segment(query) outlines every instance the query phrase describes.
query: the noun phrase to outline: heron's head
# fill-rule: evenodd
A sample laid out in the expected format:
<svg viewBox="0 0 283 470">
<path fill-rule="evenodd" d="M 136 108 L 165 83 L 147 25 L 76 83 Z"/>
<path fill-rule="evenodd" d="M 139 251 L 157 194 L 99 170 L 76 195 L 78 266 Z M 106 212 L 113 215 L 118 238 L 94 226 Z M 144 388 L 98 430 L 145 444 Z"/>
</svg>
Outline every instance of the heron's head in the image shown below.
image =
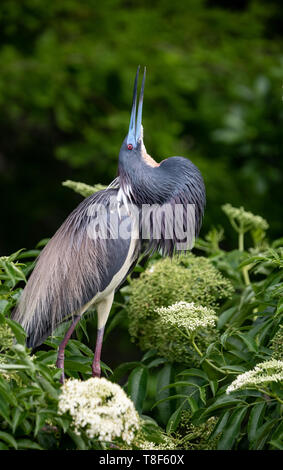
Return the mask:
<svg viewBox="0 0 283 470">
<path fill-rule="evenodd" d="M 140 66 L 138 68 L 135 79 L 134 85 L 133 98 L 130 121 L 129 130 L 127 135 L 122 144 L 119 155 L 119 163 L 125 165 L 130 164 L 140 159 L 144 151 L 143 136 L 142 117 L 142 113 L 144 90 L 146 72 L 146 68 L 144 68 L 144 71 L 138 106 L 138 110 L 136 113 L 137 101 L 137 88 L 139 72 Z"/>
</svg>

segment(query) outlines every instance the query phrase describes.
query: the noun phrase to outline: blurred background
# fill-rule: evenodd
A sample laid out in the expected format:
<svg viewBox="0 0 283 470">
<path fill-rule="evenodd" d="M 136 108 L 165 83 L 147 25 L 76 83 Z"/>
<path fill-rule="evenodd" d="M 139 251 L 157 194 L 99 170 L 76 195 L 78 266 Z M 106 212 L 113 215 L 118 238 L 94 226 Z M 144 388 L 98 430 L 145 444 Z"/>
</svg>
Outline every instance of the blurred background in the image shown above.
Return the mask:
<svg viewBox="0 0 283 470">
<path fill-rule="evenodd" d="M 144 139 L 148 152 L 158 161 L 173 155 L 182 155 L 191 159 L 201 170 L 207 187 L 207 206 L 202 232 L 202 237 L 211 226 L 228 225 L 220 205 L 229 202 L 265 217 L 270 223 L 269 238 L 282 236 L 282 227 L 283 73 L 283 26 L 282 5 L 280 1 L 248 1 L 229 2 L 218 0 L 156 0 L 153 5 L 151 0 L 83 0 L 62 0 L 55 2 L 44 0 L 0 0 L 0 169 L 1 211 L 0 254 L 5 255 L 24 247 L 32 249 L 40 239 L 52 236 L 68 214 L 82 198 L 60 184 L 67 179 L 85 182 L 109 184 L 116 175 L 119 150 L 128 128 L 134 77 L 138 63 L 148 67 L 144 107 Z M 229 237 L 223 243 L 230 244 Z"/>
</svg>

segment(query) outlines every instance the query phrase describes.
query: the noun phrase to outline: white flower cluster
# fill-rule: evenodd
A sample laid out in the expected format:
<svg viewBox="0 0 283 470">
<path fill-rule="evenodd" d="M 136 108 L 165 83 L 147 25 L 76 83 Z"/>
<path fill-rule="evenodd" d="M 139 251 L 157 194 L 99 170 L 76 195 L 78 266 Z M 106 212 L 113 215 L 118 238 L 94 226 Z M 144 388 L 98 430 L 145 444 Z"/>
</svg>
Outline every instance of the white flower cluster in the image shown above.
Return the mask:
<svg viewBox="0 0 283 470">
<path fill-rule="evenodd" d="M 255 229 L 259 228 L 263 230 L 267 230 L 269 226 L 266 220 L 259 216 L 255 215 L 250 212 L 246 211 L 243 207 L 237 208 L 234 207 L 229 204 L 222 205 L 222 209 L 228 217 L 233 219 L 237 219 L 237 222 L 243 223 L 246 227 L 246 230 L 253 228 Z"/>
<path fill-rule="evenodd" d="M 84 429 L 89 438 L 96 438 L 101 441 L 112 441 L 119 438 L 128 444 L 131 443 L 140 424 L 139 417 L 133 403 L 127 396 L 123 389 L 117 384 L 111 382 L 103 378 L 91 378 L 85 381 L 74 379 L 67 380 L 62 387 L 62 392 L 59 398 L 59 402 L 58 406 L 59 414 L 69 412 L 73 420 L 74 429 L 77 434 L 80 434 L 80 430 Z"/>
<path fill-rule="evenodd" d="M 227 395 L 228 394 L 242 388 L 254 388 L 258 385 L 271 382 L 279 382 L 283 381 L 283 361 L 272 359 L 273 360 L 263 362 L 256 365 L 253 369 L 242 374 L 237 377 L 229 386 L 226 391 Z"/>
<path fill-rule="evenodd" d="M 164 436 L 162 442 L 158 444 L 150 441 L 144 441 L 139 444 L 139 449 L 142 450 L 175 450 L 176 446 L 173 439 L 169 436 Z"/>
<path fill-rule="evenodd" d="M 190 332 L 195 331 L 200 328 L 214 327 L 216 323 L 217 317 L 215 313 L 212 309 L 198 305 L 193 302 L 189 303 L 184 301 L 180 301 L 168 307 L 160 307 L 155 310 L 159 315 L 162 322 L 168 323 L 180 328 L 184 328 Z"/>
</svg>

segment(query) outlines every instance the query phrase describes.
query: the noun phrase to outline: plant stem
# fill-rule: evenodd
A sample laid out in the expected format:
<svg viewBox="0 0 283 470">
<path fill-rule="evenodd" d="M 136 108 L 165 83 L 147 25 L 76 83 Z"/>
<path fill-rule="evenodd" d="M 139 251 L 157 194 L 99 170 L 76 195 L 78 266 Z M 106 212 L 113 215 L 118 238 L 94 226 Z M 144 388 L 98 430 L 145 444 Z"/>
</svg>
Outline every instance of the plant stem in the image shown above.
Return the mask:
<svg viewBox="0 0 283 470">
<path fill-rule="evenodd" d="M 244 234 L 245 232 L 242 224 L 241 223 L 238 233 L 238 247 L 239 251 L 244 251 Z M 242 272 L 244 280 L 246 286 L 250 285 L 250 281 L 248 272 L 249 270 L 249 266 L 245 266 L 242 268 Z"/>
<path fill-rule="evenodd" d="M 245 266 L 242 268 L 243 278 L 244 276 L 244 281 L 246 286 L 250 285 L 250 280 L 248 272 L 249 270 L 249 266 Z"/>
<path fill-rule="evenodd" d="M 233 372 L 227 371 L 222 370 L 213 364 L 209 359 L 205 358 L 204 357 L 204 361 L 208 364 L 213 368 L 219 372 L 224 375 L 233 374 Z M 193 334 L 190 339 L 191 339 L 192 344 L 194 348 L 201 358 L 202 356 L 203 358 L 203 354 L 198 347 L 195 342 L 195 337 Z"/>
<path fill-rule="evenodd" d="M 277 394 L 271 392 L 265 389 L 258 387 L 256 388 L 262 393 L 271 397 L 272 397 L 278 401 L 282 404 L 283 404 L 283 400 L 280 399 Z"/>
<path fill-rule="evenodd" d="M 244 232 L 245 231 L 241 230 L 237 233 L 239 234 L 238 239 L 238 247 L 239 251 L 244 251 Z"/>
<path fill-rule="evenodd" d="M 203 354 L 200 350 L 196 344 L 194 338 L 196 337 L 192 336 L 191 340 L 192 342 L 192 344 L 197 353 L 201 356 L 199 357 L 203 357 Z"/>
</svg>

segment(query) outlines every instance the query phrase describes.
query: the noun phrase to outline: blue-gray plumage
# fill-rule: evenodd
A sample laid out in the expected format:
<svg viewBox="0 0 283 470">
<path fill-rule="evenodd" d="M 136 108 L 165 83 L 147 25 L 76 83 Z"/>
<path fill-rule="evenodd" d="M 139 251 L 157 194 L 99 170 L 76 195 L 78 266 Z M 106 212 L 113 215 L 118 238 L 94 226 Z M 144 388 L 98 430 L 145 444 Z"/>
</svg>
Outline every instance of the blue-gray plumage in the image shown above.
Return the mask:
<svg viewBox="0 0 283 470">
<path fill-rule="evenodd" d="M 151 252 L 158 249 L 165 255 L 172 256 L 180 240 L 173 229 L 171 238 L 166 235 L 163 221 L 158 237 L 154 229 L 156 208 L 168 206 L 174 208 L 179 204 L 185 209 L 180 222 L 185 233 L 191 224 L 191 219 L 187 217 L 187 204 L 193 204 L 195 209 L 194 236 L 199 234 L 205 203 L 205 189 L 202 177 L 196 166 L 188 159 L 181 157 L 172 157 L 158 163 L 147 154 L 143 141 L 142 112 L 145 72 L 143 78 L 136 123 L 136 113 L 138 70 L 135 80 L 132 110 L 129 131 L 121 147 L 119 155 L 118 176 L 108 188 L 92 195 L 83 201 L 68 217 L 43 250 L 23 292 L 18 306 L 13 315 L 14 320 L 18 321 L 27 331 L 27 343 L 29 347 L 38 346 L 59 324 L 68 319 L 72 319 L 72 323 L 58 351 L 57 366 L 64 371 L 64 349 L 81 316 L 92 306 L 96 307 L 98 318 L 98 334 L 92 370 L 94 376 L 100 376 L 100 356 L 104 329 L 112 304 L 115 292 L 133 268 L 142 252 Z M 145 204 L 153 212 L 148 219 L 141 216 Z M 97 225 L 103 230 L 97 233 Z"/>
</svg>

